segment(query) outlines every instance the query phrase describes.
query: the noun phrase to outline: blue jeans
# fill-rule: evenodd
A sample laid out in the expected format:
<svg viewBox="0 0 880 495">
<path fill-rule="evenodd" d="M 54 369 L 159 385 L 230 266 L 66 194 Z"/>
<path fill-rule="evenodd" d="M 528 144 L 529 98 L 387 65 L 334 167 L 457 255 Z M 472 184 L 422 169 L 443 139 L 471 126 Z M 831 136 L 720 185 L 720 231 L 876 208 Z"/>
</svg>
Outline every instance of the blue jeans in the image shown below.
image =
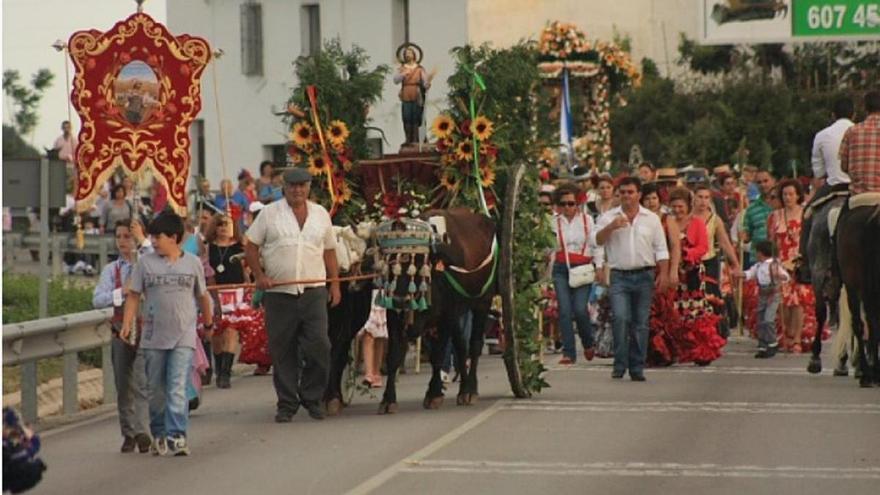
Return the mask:
<svg viewBox="0 0 880 495">
<path fill-rule="evenodd" d="M 577 357 L 573 323 L 576 322 L 582 345 L 585 349 L 593 347 L 592 325 L 587 310 L 587 304 L 591 293 L 592 283 L 576 288 L 569 287 L 568 267 L 561 263 L 554 263 L 552 273 L 553 281 L 558 304 L 559 319 L 559 325 L 562 336 L 563 348 L 563 355 L 575 362 Z"/>
<path fill-rule="evenodd" d="M 156 349 L 142 349 L 146 367 L 150 419 L 150 429 L 154 438 L 160 438 L 170 436 L 186 435 L 188 420 L 188 401 L 186 397 L 186 385 L 190 375 L 194 349 L 186 347 L 178 347 L 171 349 L 164 350 Z"/>
<path fill-rule="evenodd" d="M 654 269 L 635 272 L 611 271 L 609 295 L 613 317 L 612 322 L 614 346 L 614 371 L 621 373 L 629 369 L 630 375 L 643 373 L 646 357 L 649 328 L 648 326 L 654 286 Z"/>
<path fill-rule="evenodd" d="M 759 289 L 757 312 L 757 332 L 759 347 L 761 349 L 766 349 L 777 346 L 776 318 L 781 296 L 776 287 L 767 289 L 763 288 Z"/>
</svg>

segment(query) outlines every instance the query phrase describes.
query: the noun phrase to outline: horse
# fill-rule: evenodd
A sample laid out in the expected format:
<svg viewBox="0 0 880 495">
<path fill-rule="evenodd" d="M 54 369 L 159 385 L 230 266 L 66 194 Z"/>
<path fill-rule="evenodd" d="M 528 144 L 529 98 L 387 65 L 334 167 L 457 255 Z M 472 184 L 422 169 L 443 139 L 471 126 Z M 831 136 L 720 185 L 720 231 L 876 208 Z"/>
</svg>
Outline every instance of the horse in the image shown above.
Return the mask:
<svg viewBox="0 0 880 495">
<path fill-rule="evenodd" d="M 349 353 L 354 338 L 360 329 L 364 327 L 369 317 L 371 306 L 372 285 L 370 281 L 342 282 L 341 287 L 342 298 L 338 306 L 328 309 L 328 335 L 331 344 L 329 377 L 323 400 L 327 414 L 333 416 L 339 414 L 345 402 L 342 391 L 342 384 L 344 371 L 349 362 Z"/>
<path fill-rule="evenodd" d="M 456 370 L 461 378 L 457 401 L 458 405 L 473 405 L 478 399 L 477 371 L 492 299 L 496 292 L 495 274 L 498 254 L 495 241 L 496 229 L 492 219 L 463 208 L 427 211 L 421 218 L 441 218 L 447 232 L 440 234 L 445 242 L 437 243 L 429 258 L 431 268 L 430 287 L 430 305 L 425 311 L 409 312 L 400 304 L 406 300 L 405 293 L 410 282 L 410 274 L 402 270 L 393 296 L 397 309 L 387 309 L 387 322 L 389 338 L 386 362 L 387 377 L 386 386 L 379 408 L 379 414 L 394 414 L 398 409 L 396 390 L 396 374 L 404 355 L 408 337 L 422 334 L 430 347 L 431 377 L 423 402 L 424 409 L 437 409 L 442 405 L 444 398 L 441 370 L 447 345 L 451 338 L 457 355 Z M 462 318 L 469 310 L 473 315 L 469 341 L 465 340 L 462 327 Z"/>
<path fill-rule="evenodd" d="M 833 259 L 832 252 L 832 230 L 829 224 L 829 219 L 832 211 L 839 211 L 846 198 L 842 196 L 833 196 L 821 204 L 812 207 L 811 213 L 813 217 L 807 243 L 807 252 L 812 285 L 816 299 L 815 304 L 815 314 L 817 325 L 817 330 L 814 336 L 811 348 L 812 354 L 807 368 L 808 372 L 815 374 L 820 373 L 822 369 L 821 355 L 822 349 L 822 331 L 829 316 L 829 309 L 832 325 L 838 321 L 838 299 L 840 295 L 841 282 L 837 276 L 833 275 L 832 268 Z M 838 364 L 838 368 L 846 369 L 846 357 Z"/>
<path fill-rule="evenodd" d="M 847 294 L 846 302 L 852 314 L 851 322 L 853 334 L 857 343 L 858 367 L 861 375 L 859 379 L 860 387 L 880 386 L 880 361 L 878 361 L 878 345 L 880 345 L 880 257 L 876 250 L 880 242 L 880 193 L 870 193 L 850 198 L 848 208 L 844 208 L 839 219 L 836 232 L 837 254 L 841 278 Z M 863 330 L 867 323 L 867 333 Z"/>
</svg>

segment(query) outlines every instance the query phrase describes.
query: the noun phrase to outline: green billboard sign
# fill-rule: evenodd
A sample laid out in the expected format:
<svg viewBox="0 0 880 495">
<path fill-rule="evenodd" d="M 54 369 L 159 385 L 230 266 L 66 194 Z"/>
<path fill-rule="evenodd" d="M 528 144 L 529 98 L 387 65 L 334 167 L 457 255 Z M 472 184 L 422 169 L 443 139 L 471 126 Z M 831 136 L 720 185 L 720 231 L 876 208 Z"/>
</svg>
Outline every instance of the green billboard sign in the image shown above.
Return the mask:
<svg viewBox="0 0 880 495">
<path fill-rule="evenodd" d="M 792 0 L 793 20 L 792 32 L 793 37 L 838 37 L 857 36 L 861 37 L 875 35 L 880 41 L 880 1 L 870 0 Z"/>
</svg>

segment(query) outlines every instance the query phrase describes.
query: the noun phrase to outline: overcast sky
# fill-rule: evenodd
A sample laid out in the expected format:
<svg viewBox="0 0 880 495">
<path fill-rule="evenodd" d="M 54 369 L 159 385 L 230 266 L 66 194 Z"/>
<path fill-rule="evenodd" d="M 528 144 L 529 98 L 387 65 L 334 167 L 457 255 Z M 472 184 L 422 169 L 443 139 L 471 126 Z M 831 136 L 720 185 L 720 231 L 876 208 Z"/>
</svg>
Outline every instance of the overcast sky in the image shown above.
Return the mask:
<svg viewBox="0 0 880 495">
<path fill-rule="evenodd" d="M 60 122 L 67 119 L 67 105 L 70 89 L 65 87 L 64 63 L 69 60 L 49 46 L 59 39 L 66 42 L 74 31 L 88 29 L 107 30 L 136 11 L 136 2 L 132 0 L 2 0 L 2 70 L 17 69 L 25 82 L 29 81 L 32 74 L 41 68 L 47 68 L 55 74 L 53 85 L 45 94 L 40 107 L 40 122 L 33 138 L 33 145 L 39 149 L 50 146 L 60 133 Z M 166 18 L 166 0 L 146 0 L 144 11 L 158 21 L 164 22 Z M 4 96 L 3 111 L 3 122 L 9 122 L 9 101 Z M 79 131 L 79 120 L 72 109 L 75 132 Z M 71 78 L 73 68 L 70 64 Z"/>
</svg>

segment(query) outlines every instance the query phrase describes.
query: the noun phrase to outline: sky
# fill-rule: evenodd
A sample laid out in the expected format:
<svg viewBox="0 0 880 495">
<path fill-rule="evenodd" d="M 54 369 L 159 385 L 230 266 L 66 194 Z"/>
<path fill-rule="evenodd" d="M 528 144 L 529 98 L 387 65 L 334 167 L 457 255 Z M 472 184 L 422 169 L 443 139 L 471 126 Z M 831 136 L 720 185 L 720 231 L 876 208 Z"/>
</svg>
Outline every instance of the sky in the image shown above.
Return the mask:
<svg viewBox="0 0 880 495">
<path fill-rule="evenodd" d="M 66 42 L 72 33 L 79 30 L 91 29 L 108 30 L 117 22 L 136 12 L 136 2 L 132 0 L 2 0 L 2 70 L 17 69 L 23 81 L 28 81 L 39 68 L 46 68 L 55 74 L 54 82 L 44 95 L 39 110 L 40 121 L 34 134 L 32 144 L 38 149 L 51 146 L 60 133 L 60 123 L 67 119 L 70 88 L 65 87 L 65 62 L 69 64 L 70 77 L 73 78 L 73 68 L 66 55 L 58 52 L 50 46 L 59 39 Z M 144 12 L 161 22 L 166 21 L 166 0 L 147 0 L 144 4 Z M 3 123 L 9 122 L 10 104 L 4 94 L 3 111 Z M 75 133 L 79 131 L 79 122 L 75 111 L 71 109 Z"/>
</svg>

